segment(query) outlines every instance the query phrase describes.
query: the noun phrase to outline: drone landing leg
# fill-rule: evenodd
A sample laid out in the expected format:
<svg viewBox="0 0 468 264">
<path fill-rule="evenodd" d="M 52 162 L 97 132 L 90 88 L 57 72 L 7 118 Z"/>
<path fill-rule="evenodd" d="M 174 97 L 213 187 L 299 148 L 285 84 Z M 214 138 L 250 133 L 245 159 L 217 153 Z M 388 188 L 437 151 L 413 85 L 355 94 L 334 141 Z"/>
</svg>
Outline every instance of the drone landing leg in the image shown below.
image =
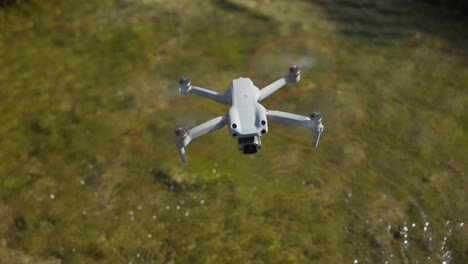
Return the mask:
<svg viewBox="0 0 468 264">
<path fill-rule="evenodd" d="M 314 132 L 314 137 L 312 145 L 313 149 L 317 147 L 319 142 L 320 136 L 324 128 L 321 122 L 322 118 L 320 113 L 316 112 L 313 113 L 310 118 L 308 117 L 290 113 L 279 111 L 267 111 L 267 116 L 270 121 L 285 124 L 299 126 L 307 128 Z"/>
<path fill-rule="evenodd" d="M 188 159 L 185 152 L 185 148 L 192 140 L 196 138 L 215 131 L 220 129 L 226 125 L 227 121 L 227 116 L 221 116 L 212 119 L 187 131 L 184 129 L 179 127 L 176 131 L 176 145 L 179 151 L 179 153 L 183 162 L 186 163 Z"/>
<path fill-rule="evenodd" d="M 183 147 L 178 147 L 179 153 L 181 157 L 183 163 L 186 163 L 188 160 L 185 152 L 185 148 Z"/>
</svg>

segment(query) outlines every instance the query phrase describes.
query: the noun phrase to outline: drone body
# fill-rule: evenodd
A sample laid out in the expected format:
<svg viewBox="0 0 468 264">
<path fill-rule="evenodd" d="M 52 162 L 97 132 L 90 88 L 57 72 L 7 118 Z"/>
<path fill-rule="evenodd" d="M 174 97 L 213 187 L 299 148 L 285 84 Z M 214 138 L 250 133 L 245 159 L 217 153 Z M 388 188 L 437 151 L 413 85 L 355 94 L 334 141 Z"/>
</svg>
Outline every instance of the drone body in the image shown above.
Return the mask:
<svg viewBox="0 0 468 264">
<path fill-rule="evenodd" d="M 230 136 L 238 141 L 239 149 L 245 154 L 252 154 L 257 152 L 261 147 L 261 137 L 267 134 L 268 130 L 268 121 L 305 127 L 311 129 L 314 133 L 313 148 L 317 147 L 323 127 L 320 113 L 315 112 L 309 117 L 278 111 L 270 111 L 266 109 L 259 102 L 288 83 L 298 82 L 300 79 L 300 69 L 296 66 L 292 66 L 289 71 L 289 75 L 281 78 L 262 89 L 257 88 L 249 78 L 240 78 L 233 80 L 230 87 L 224 94 L 220 94 L 213 91 L 191 85 L 190 81 L 185 77 L 180 80 L 180 86 L 179 91 L 183 94 L 193 93 L 224 104 L 232 105 L 226 114 L 208 121 L 187 131 L 183 128 L 179 127 L 176 131 L 176 143 L 183 162 L 187 162 L 187 158 L 185 152 L 185 148 L 193 139 L 219 129 L 228 124 Z"/>
</svg>

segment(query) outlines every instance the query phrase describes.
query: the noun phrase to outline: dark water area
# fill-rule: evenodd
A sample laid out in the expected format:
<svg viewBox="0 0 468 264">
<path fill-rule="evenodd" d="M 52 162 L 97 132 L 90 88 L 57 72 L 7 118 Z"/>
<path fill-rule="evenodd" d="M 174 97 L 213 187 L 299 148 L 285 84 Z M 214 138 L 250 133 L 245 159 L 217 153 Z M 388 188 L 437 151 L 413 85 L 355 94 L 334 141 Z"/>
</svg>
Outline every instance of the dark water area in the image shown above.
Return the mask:
<svg viewBox="0 0 468 264">
<path fill-rule="evenodd" d="M 468 10 L 468 2 L 465 0 L 423 0 L 423 2 L 429 3 L 439 7 L 446 8 L 454 9 L 460 11 L 462 11 L 465 15 Z"/>
<path fill-rule="evenodd" d="M 466 193 L 468 178 L 468 106 L 467 22 L 462 1 L 427 3 L 420 1 L 257 1 L 235 0 L 213 1 L 107 0 L 87 2 L 75 1 L 0 1 L 0 263 L 412 263 L 468 263 L 468 245 Z M 290 64 L 301 64 L 301 82 L 287 85 L 261 103 L 268 109 L 307 115 L 320 110 L 325 128 L 318 149 L 311 149 L 312 133 L 305 129 L 271 123 L 257 155 L 242 155 L 226 129 L 196 139 L 186 148 L 189 162 L 182 165 L 175 144 L 174 129 L 179 126 L 190 128 L 225 113 L 229 107 L 193 95 L 183 96 L 177 92 L 179 77 L 189 76 L 193 84 L 223 93 L 235 77 L 249 77 L 260 89 L 287 73 Z"/>
<path fill-rule="evenodd" d="M 342 34 L 357 39 L 361 39 L 370 43 L 381 44 L 392 44 L 415 34 L 429 34 L 441 37 L 447 42 L 451 44 L 450 52 L 454 52 L 464 57 L 468 57 L 468 50 L 465 44 L 468 37 L 466 34 L 460 34 L 468 25 L 468 19 L 467 14 L 468 2 L 464 1 L 456 1 L 418 0 L 404 1 L 397 0 L 385 1 L 368 1 L 364 0 L 358 1 L 336 0 L 337 1 L 316 1 L 326 12 L 329 19 L 336 23 Z"/>
</svg>

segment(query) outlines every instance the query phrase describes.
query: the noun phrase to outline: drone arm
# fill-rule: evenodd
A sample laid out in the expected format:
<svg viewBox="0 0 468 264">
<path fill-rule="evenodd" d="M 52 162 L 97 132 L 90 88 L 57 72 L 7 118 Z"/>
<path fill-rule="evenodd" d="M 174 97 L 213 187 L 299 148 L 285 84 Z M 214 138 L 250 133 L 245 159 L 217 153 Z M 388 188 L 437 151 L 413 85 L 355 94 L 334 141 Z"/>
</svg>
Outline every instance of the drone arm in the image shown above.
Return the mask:
<svg viewBox="0 0 468 264">
<path fill-rule="evenodd" d="M 269 120 L 274 122 L 291 125 L 299 126 L 304 127 L 312 130 L 312 126 L 311 119 L 305 116 L 279 111 L 274 111 L 268 110 L 267 112 L 267 116 Z"/>
<path fill-rule="evenodd" d="M 210 120 L 200 125 L 193 128 L 188 131 L 188 136 L 190 136 L 192 140 L 193 139 L 204 135 L 220 129 L 226 125 L 227 124 L 227 120 L 226 116 L 221 116 Z"/>
<path fill-rule="evenodd" d="M 287 84 L 287 80 L 286 77 L 283 77 L 272 83 L 260 90 L 260 93 L 258 101 L 260 102 L 261 101 L 276 91 L 281 88 L 286 84 Z"/>
<path fill-rule="evenodd" d="M 185 95 L 191 93 L 210 99 L 223 104 L 228 104 L 228 98 L 229 97 L 224 94 L 220 94 L 211 90 L 195 86 L 192 86 L 188 78 L 184 77 L 180 80 L 179 84 L 180 82 L 179 92 Z"/>
<path fill-rule="evenodd" d="M 300 80 L 300 67 L 294 65 L 290 67 L 288 76 L 283 77 L 272 83 L 260 90 L 260 92 L 258 100 L 259 102 L 266 98 L 267 97 L 281 88 L 286 84 L 292 82 L 299 82 Z"/>
<path fill-rule="evenodd" d="M 317 148 L 319 142 L 320 136 L 324 128 L 321 121 L 321 114 L 316 112 L 311 115 L 311 118 L 304 116 L 299 115 L 280 111 L 267 111 L 267 116 L 270 121 L 285 124 L 299 126 L 307 128 L 314 132 L 314 139 L 311 147 Z"/>
<path fill-rule="evenodd" d="M 227 102 L 226 97 L 224 94 L 220 94 L 216 92 L 210 90 L 195 86 L 191 86 L 191 89 L 186 93 L 191 93 L 196 94 L 203 97 L 210 99 L 223 104 L 228 104 L 228 100 Z"/>
<path fill-rule="evenodd" d="M 221 116 L 210 120 L 187 131 L 182 128 L 178 128 L 176 131 L 176 145 L 179 151 L 181 158 L 184 163 L 188 161 L 185 153 L 185 147 L 194 139 L 217 130 L 225 126 L 227 122 L 227 116 Z"/>
</svg>

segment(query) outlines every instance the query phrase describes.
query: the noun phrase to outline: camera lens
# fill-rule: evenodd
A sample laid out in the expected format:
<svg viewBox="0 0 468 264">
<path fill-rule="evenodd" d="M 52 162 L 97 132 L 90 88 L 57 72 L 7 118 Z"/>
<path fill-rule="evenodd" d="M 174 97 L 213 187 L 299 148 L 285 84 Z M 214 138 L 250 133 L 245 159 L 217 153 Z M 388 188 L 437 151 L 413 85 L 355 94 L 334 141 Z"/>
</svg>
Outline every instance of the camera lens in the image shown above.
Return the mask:
<svg viewBox="0 0 468 264">
<path fill-rule="evenodd" d="M 246 154 L 252 154 L 257 152 L 257 146 L 254 144 L 246 144 L 248 145 L 244 145 L 243 149 L 243 153 Z"/>
</svg>

